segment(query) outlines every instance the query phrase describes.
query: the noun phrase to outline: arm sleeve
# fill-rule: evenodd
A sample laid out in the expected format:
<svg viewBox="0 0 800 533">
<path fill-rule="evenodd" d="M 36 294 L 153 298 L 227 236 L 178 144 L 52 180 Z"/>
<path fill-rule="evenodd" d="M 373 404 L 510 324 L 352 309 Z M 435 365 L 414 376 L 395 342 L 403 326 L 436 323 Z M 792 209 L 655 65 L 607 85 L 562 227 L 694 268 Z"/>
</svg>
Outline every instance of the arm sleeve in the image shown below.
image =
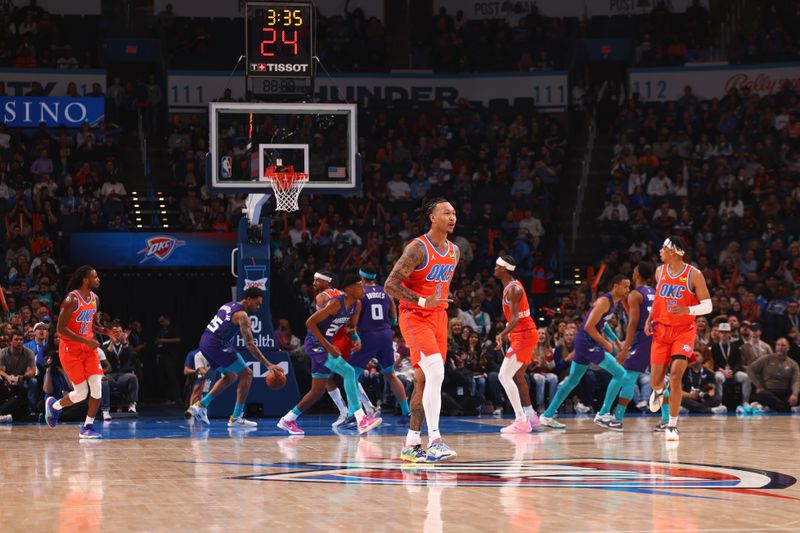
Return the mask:
<svg viewBox="0 0 800 533">
<path fill-rule="evenodd" d="M 756 360 L 748 366 L 747 373 L 755 388 L 764 388 L 762 379 L 761 378 L 762 368 L 764 365 L 765 358 L 763 357 Z M 800 379 L 800 376 L 795 375 L 795 380 Z M 800 385 L 800 382 L 797 383 Z"/>
<path fill-rule="evenodd" d="M 608 323 L 606 323 L 603 331 L 605 336 L 610 339 L 610 340 L 615 342 L 619 340 L 617 336 L 611 327 Z"/>
<path fill-rule="evenodd" d="M 795 363 L 793 367 L 792 394 L 796 396 L 800 395 L 800 367 Z"/>
</svg>

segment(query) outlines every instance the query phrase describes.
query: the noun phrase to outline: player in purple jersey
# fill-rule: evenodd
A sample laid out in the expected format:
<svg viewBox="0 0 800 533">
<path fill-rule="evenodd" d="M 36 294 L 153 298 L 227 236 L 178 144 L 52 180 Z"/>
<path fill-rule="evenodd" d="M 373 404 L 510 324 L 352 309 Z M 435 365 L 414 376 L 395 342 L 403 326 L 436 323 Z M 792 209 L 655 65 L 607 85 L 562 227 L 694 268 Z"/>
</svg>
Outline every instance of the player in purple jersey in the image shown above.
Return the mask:
<svg viewBox="0 0 800 533">
<path fill-rule="evenodd" d="M 612 278 L 610 291 L 599 296 L 593 304 L 590 313 L 586 315 L 575 339 L 575 352 L 567 379 L 559 386 L 553 399 L 540 419 L 541 425 L 555 429 L 566 429 L 565 425 L 558 422 L 553 418 L 557 410 L 570 393 L 578 384 L 588 369 L 590 363 L 596 364 L 612 375 L 601 412 L 609 413 L 611 404 L 618 393 L 624 370 L 610 353 L 613 349 L 611 343 L 602 336 L 612 328 L 606 328 L 605 322 L 614 313 L 617 303 L 628 295 L 630 280 L 622 275 L 617 275 Z M 607 419 L 595 417 L 595 423 L 604 427 Z"/>
<path fill-rule="evenodd" d="M 410 411 L 404 387 L 395 374 L 394 365 L 394 349 L 392 337 L 392 327 L 397 326 L 397 310 L 394 301 L 377 282 L 377 272 L 373 267 L 365 266 L 359 271 L 365 291 L 358 324 L 358 331 L 361 338 L 361 349 L 350 356 L 350 364 L 360 372 L 364 369 L 373 358 L 377 359 L 380 368 L 399 404 L 401 411 L 401 416 L 397 425 L 408 425 L 410 418 Z"/>
<path fill-rule="evenodd" d="M 324 395 L 329 373 L 333 372 L 343 377 L 350 415 L 355 417 L 359 433 L 362 434 L 380 425 L 382 419 L 368 417 L 363 411 L 358 392 L 358 382 L 355 370 L 342 358 L 339 350 L 332 342 L 338 331 L 349 323 L 351 319 L 360 309 L 360 301 L 364 296 L 365 292 L 358 275 L 350 274 L 344 278 L 342 285 L 344 293 L 330 299 L 324 308 L 317 311 L 309 317 L 306 323 L 308 331 L 304 346 L 312 361 L 312 374 L 323 375 L 312 379 L 312 388 L 300 401 L 297 405 L 279 420 L 277 427 L 288 432 L 292 435 L 304 435 L 304 431 L 297 425 L 296 420 L 304 411 L 312 406 Z M 350 335 L 354 343 L 354 349 L 359 349 L 361 344 L 358 334 L 354 332 Z"/>
<path fill-rule="evenodd" d="M 244 291 L 244 300 L 226 303 L 220 308 L 206 327 L 201 337 L 199 348 L 211 365 L 223 376 L 202 399 L 189 407 L 185 413 L 185 417 L 197 419 L 206 424 L 210 423 L 207 414 L 207 408 L 215 398 L 227 387 L 239 379 L 234 410 L 228 422 L 228 427 L 255 427 L 257 423 L 243 419 L 245 403 L 252 381 L 252 372 L 246 365 L 241 355 L 234 350 L 231 343 L 236 334 L 240 332 L 250 353 L 270 370 L 284 372 L 281 368 L 271 363 L 263 354 L 254 342 L 249 315 L 258 311 L 263 302 L 264 292 L 256 287 L 251 287 Z"/>
<path fill-rule="evenodd" d="M 655 289 L 648 284 L 652 280 L 655 270 L 655 266 L 652 262 L 642 261 L 634 268 L 633 275 L 635 290 L 631 291 L 628 297 L 628 307 L 629 321 L 623 346 L 618 356 L 618 360 L 623 361 L 626 372 L 622 381 L 622 385 L 614 418 L 619 422 L 619 430 L 622 430 L 622 422 L 627 407 L 633 396 L 635 385 L 639 378 L 649 368 L 652 337 L 644 334 L 644 326 L 650 314 L 655 296 Z M 666 414 L 668 420 L 668 409 L 662 409 Z"/>
</svg>

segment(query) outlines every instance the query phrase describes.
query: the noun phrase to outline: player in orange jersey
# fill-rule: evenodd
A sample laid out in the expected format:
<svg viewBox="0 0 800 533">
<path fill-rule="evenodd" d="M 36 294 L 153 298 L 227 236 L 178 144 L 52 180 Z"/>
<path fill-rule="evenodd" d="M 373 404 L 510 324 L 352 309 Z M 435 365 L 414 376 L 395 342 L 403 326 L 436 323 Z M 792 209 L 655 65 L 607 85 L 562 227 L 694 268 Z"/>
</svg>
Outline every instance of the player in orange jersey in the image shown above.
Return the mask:
<svg viewBox="0 0 800 533">
<path fill-rule="evenodd" d="M 79 434 L 80 438 L 98 439 L 103 436 L 94 430 L 93 425 L 94 419 L 101 401 L 101 388 L 103 372 L 97 353 L 99 342 L 94 338 L 95 334 L 108 335 L 109 330 L 99 324 L 98 316 L 99 299 L 93 291 L 99 289 L 100 279 L 96 271 L 91 266 L 81 266 L 74 273 L 66 285 L 68 293 L 61 305 L 57 323 L 57 330 L 61 337 L 59 348 L 59 357 L 66 373 L 73 385 L 73 390 L 58 400 L 52 397 L 46 398 L 46 422 L 51 427 L 55 427 L 63 407 L 67 407 L 84 400 L 89 395 L 87 416 Z"/>
<path fill-rule="evenodd" d="M 501 433 L 527 433 L 540 424 L 538 417 L 531 404 L 530 394 L 525 375 L 528 366 L 531 362 L 534 351 L 538 341 L 538 332 L 532 317 L 526 293 L 521 283 L 512 276 L 517 266 L 512 256 L 504 255 L 496 260 L 494 276 L 500 279 L 504 287 L 502 300 L 503 310 L 507 325 L 496 337 L 497 349 L 502 349 L 504 342 L 511 341 L 499 372 L 499 379 L 514 410 L 515 422 L 501 429 Z"/>
<path fill-rule="evenodd" d="M 664 241 L 659 254 L 663 263 L 656 271 L 656 285 L 653 307 L 644 329 L 645 333 L 653 336 L 651 352 L 651 377 L 652 391 L 648 407 L 653 412 L 658 412 L 663 401 L 666 368 L 670 363 L 669 395 L 670 417 L 665 433 L 666 440 L 679 441 L 677 424 L 682 395 L 682 379 L 690 357 L 693 353 L 696 331 L 695 316 L 709 314 L 713 309 L 705 278 L 699 270 L 684 262 L 686 246 L 681 237 L 671 236 Z"/>
<path fill-rule="evenodd" d="M 411 411 L 410 427 L 401 452 L 401 459 L 412 462 L 433 462 L 454 458 L 457 454 L 443 442 L 439 429 L 439 421 L 441 406 L 441 390 L 444 377 L 444 366 L 447 350 L 447 313 L 449 286 L 460 257 L 460 250 L 446 238 L 454 229 L 456 222 L 456 210 L 446 199 L 436 198 L 425 204 L 420 213 L 421 225 L 429 224 L 431 230 L 409 242 L 386 280 L 385 289 L 389 295 L 399 300 L 399 323 L 402 334 L 409 347 L 415 376 L 415 386 L 410 405 Z M 427 452 L 421 447 L 421 429 L 423 413 L 428 427 L 429 444 Z"/>
</svg>

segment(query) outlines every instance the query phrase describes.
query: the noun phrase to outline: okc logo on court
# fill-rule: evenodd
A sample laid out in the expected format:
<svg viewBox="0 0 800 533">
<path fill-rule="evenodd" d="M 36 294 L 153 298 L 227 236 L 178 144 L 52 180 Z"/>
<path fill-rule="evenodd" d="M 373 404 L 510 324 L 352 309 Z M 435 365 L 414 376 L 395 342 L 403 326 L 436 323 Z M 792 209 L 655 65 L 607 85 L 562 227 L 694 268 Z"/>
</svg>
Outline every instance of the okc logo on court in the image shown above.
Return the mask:
<svg viewBox="0 0 800 533">
<path fill-rule="evenodd" d="M 680 495 L 666 490 L 713 489 L 745 492 L 753 495 L 757 489 L 784 489 L 795 484 L 796 478 L 781 473 L 736 467 L 614 459 L 567 459 L 563 460 L 510 460 L 448 463 L 410 467 L 392 461 L 289 463 L 269 466 L 288 470 L 283 472 L 240 476 L 235 478 L 262 481 L 396 485 L 484 487 L 512 486 L 526 488 L 578 488 L 641 492 L 651 491 L 655 494 Z M 763 491 L 762 495 L 772 495 Z"/>
<path fill-rule="evenodd" d="M 186 242 L 167 236 L 153 236 L 146 240 L 146 247 L 137 252 L 138 255 L 144 254 L 143 258 L 140 262 L 140 264 L 154 258 L 162 262 L 169 258 L 176 249 L 186 244 Z"/>
<path fill-rule="evenodd" d="M 431 269 L 426 278 L 427 281 L 438 282 L 448 282 L 452 277 L 455 269 L 455 265 L 445 265 L 435 264 Z"/>
<path fill-rule="evenodd" d="M 682 297 L 685 287 L 678 285 L 666 284 L 662 284 L 659 290 L 659 296 L 672 299 L 679 299 Z"/>
</svg>

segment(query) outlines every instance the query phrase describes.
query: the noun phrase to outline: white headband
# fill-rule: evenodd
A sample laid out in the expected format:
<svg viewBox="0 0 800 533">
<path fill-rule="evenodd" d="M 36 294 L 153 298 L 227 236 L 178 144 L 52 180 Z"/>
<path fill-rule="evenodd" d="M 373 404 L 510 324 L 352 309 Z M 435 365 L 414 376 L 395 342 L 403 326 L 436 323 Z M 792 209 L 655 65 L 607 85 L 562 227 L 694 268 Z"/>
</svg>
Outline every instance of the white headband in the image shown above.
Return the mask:
<svg viewBox="0 0 800 533">
<path fill-rule="evenodd" d="M 511 264 L 506 261 L 501 257 L 497 257 L 496 264 L 505 268 L 508 270 L 513 272 L 516 268 L 516 266 Z"/>
<path fill-rule="evenodd" d="M 684 250 L 680 248 L 668 238 L 663 243 L 662 247 L 670 250 L 680 256 L 684 256 L 685 252 Z"/>
<path fill-rule="evenodd" d="M 327 276 L 318 272 L 314 274 L 314 278 L 322 280 L 328 282 L 332 282 L 332 277 Z"/>
</svg>

